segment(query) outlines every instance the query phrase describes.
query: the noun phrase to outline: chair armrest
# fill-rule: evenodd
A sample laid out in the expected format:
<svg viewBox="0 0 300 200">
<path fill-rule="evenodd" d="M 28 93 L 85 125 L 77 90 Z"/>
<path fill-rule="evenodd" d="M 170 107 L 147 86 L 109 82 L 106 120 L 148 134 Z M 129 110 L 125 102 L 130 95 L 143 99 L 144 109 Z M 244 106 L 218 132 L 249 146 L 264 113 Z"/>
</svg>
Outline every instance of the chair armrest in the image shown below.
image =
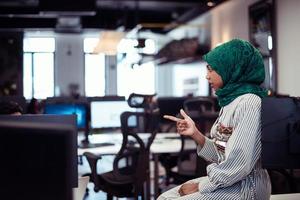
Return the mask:
<svg viewBox="0 0 300 200">
<path fill-rule="evenodd" d="M 101 159 L 103 158 L 99 155 L 94 154 L 89 152 L 86 152 L 82 155 L 86 156 L 88 162 L 91 169 L 91 181 L 94 182 L 95 186 L 94 189 L 96 192 L 99 191 L 99 186 L 98 188 L 99 182 L 99 180 L 97 176 L 98 176 L 97 171 L 97 163 L 99 159 Z"/>
<path fill-rule="evenodd" d="M 91 159 L 96 160 L 102 159 L 102 156 L 94 154 L 94 153 L 89 152 L 85 152 L 84 154 L 83 152 L 83 155 Z"/>
</svg>

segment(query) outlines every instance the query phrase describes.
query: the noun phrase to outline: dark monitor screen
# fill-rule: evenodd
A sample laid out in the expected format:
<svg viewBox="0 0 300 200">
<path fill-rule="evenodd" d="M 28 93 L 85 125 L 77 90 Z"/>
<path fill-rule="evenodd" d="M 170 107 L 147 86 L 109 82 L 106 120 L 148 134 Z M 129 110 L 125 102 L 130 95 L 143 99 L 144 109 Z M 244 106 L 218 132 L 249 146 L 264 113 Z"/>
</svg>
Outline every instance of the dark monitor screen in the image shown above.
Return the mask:
<svg viewBox="0 0 300 200">
<path fill-rule="evenodd" d="M 3 164 L 0 165 L 1 174 L 0 190 L 1 198 L 6 199 L 30 199 L 35 200 L 39 199 L 50 200 L 72 200 L 72 180 L 73 176 L 72 172 L 73 162 L 75 156 L 73 146 L 73 138 L 75 134 L 74 126 L 50 123 L 29 122 L 15 121 L 0 121 L 0 153 Z"/>
<path fill-rule="evenodd" d="M 261 139 L 262 143 L 262 163 L 263 167 L 273 169 L 300 169 L 300 101 L 294 98 L 288 97 L 282 98 L 272 97 L 268 97 L 263 99 L 262 104 L 262 135 Z"/>
<path fill-rule="evenodd" d="M 77 125 L 78 129 L 86 129 L 87 123 L 87 110 L 86 105 L 82 104 L 69 104 L 63 103 L 65 104 L 46 104 L 44 109 L 44 113 L 47 114 L 67 115 L 76 114 L 77 118 Z"/>
<path fill-rule="evenodd" d="M 77 135 L 76 116 L 74 115 L 64 115 L 32 114 L 26 114 L 18 116 L 14 115 L 0 115 L 0 122 L 13 122 L 28 123 L 32 123 L 32 122 L 40 124 L 51 123 L 57 124 L 57 128 L 66 125 L 71 126 L 74 131 L 75 132 L 72 132 L 70 136 L 69 136 L 72 148 L 69 149 L 72 150 L 73 155 L 72 159 L 72 167 L 68 170 L 71 172 L 72 178 L 72 184 L 71 182 L 72 187 L 77 187 L 78 185 L 78 175 L 77 154 Z M 11 146 L 13 149 L 15 146 L 13 139 L 12 141 L 7 141 Z"/>
<path fill-rule="evenodd" d="M 167 120 L 163 118 L 163 115 L 171 115 L 176 116 L 180 111 L 180 109 L 183 109 L 183 104 L 187 97 L 159 97 L 157 100 L 158 107 L 160 111 L 160 121 L 163 122 L 170 122 L 170 120 Z"/>
<path fill-rule="evenodd" d="M 91 127 L 92 129 L 111 128 L 118 128 L 121 126 L 120 117 L 123 112 L 128 111 L 135 111 L 136 109 L 129 107 L 127 101 L 93 101 L 90 103 L 91 117 Z"/>
</svg>

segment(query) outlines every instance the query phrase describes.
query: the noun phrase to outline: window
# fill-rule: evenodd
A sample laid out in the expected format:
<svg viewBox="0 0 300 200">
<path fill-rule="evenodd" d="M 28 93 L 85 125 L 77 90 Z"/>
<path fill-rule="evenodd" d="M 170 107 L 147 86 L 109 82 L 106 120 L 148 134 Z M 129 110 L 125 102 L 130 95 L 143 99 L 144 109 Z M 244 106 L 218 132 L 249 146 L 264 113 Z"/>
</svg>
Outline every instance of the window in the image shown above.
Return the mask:
<svg viewBox="0 0 300 200">
<path fill-rule="evenodd" d="M 206 79 L 206 63 L 202 63 L 198 62 L 200 63 L 195 63 L 182 65 L 178 64 L 179 65 L 174 65 L 173 80 L 175 85 L 174 86 L 174 90 L 173 92 L 174 96 L 185 96 L 191 94 L 195 96 L 208 96 L 209 94 L 209 87 L 208 83 Z"/>
<path fill-rule="evenodd" d="M 23 50 L 24 53 L 23 58 L 24 63 L 23 66 L 23 83 L 24 87 L 23 89 L 24 93 L 23 94 L 26 99 L 36 98 L 39 99 L 43 99 L 54 96 L 54 62 L 55 42 L 55 38 L 37 38 L 25 37 L 23 43 L 24 41 Z"/>
<path fill-rule="evenodd" d="M 118 95 L 120 96 L 124 96 L 128 97 L 131 93 L 148 94 L 152 94 L 155 93 L 155 68 L 153 63 L 146 63 L 142 65 L 133 65 L 132 67 L 127 65 L 122 64 L 118 64 Z"/>
<path fill-rule="evenodd" d="M 145 47 L 140 49 L 136 48 L 137 44 L 138 44 L 137 40 L 129 39 L 123 39 L 120 43 L 118 47 L 118 52 L 122 54 L 118 59 L 117 73 L 118 95 L 128 97 L 131 93 L 148 94 L 155 94 L 155 66 L 153 62 L 149 62 L 142 64 L 138 64 L 141 59 L 141 55 L 138 53 L 149 54 L 153 54 L 155 51 L 155 44 L 153 40 L 147 39 L 145 42 Z"/>
<path fill-rule="evenodd" d="M 104 96 L 105 94 L 105 58 L 104 54 L 92 54 L 94 48 L 98 42 L 99 38 L 85 38 L 84 41 L 85 66 L 85 95 L 88 96 Z"/>
</svg>

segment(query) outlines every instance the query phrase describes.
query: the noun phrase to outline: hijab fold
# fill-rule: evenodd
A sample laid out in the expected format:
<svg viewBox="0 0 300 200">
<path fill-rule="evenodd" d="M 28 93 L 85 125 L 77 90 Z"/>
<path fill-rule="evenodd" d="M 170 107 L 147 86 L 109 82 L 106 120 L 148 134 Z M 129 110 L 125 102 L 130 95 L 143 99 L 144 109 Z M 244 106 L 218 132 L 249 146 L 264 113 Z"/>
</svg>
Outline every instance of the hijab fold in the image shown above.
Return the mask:
<svg viewBox="0 0 300 200">
<path fill-rule="evenodd" d="M 247 93 L 251 93 L 263 97 L 267 94 L 266 90 L 260 87 L 263 82 L 265 78 L 265 70 L 263 60 L 261 55 L 258 50 L 254 47 L 248 42 L 240 39 L 234 39 L 217 47 L 212 50 L 202 57 L 210 66 L 214 70 L 222 77 L 223 83 L 223 87 L 217 90 L 216 93 L 220 106 L 225 106 L 231 102 L 239 96 Z"/>
</svg>

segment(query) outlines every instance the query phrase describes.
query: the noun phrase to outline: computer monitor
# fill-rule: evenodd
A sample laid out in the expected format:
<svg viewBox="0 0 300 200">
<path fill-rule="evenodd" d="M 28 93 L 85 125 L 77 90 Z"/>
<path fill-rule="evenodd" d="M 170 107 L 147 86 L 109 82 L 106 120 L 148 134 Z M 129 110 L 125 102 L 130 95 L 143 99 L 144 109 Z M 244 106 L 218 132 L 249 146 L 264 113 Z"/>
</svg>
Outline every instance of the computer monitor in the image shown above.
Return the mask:
<svg viewBox="0 0 300 200">
<path fill-rule="evenodd" d="M 160 112 L 160 122 L 165 122 L 169 123 L 170 121 L 171 120 L 164 119 L 163 116 L 166 115 L 171 115 L 175 116 L 181 111 L 179 110 L 184 108 L 183 107 L 184 101 L 188 99 L 188 97 L 159 97 L 157 100 L 158 107 Z"/>
<path fill-rule="evenodd" d="M 44 113 L 47 114 L 66 115 L 76 114 L 77 118 L 77 126 L 79 130 L 83 130 L 87 129 L 87 106 L 84 104 L 65 103 L 55 103 L 53 104 L 46 104 L 44 108 Z"/>
<path fill-rule="evenodd" d="M 94 129 L 116 128 L 120 128 L 121 124 L 120 119 L 121 114 L 126 111 L 135 111 L 136 109 L 129 107 L 127 101 L 91 101 L 90 105 L 91 121 L 91 128 Z M 134 121 L 131 123 L 135 123 Z"/>
<path fill-rule="evenodd" d="M 72 200 L 72 181 L 73 177 L 72 170 L 74 158 L 75 157 L 73 139 L 75 131 L 73 126 L 60 124 L 50 123 L 15 121 L 0 121 L 0 151 L 2 164 L 0 166 L 1 174 L 0 189 L 1 199 L 30 199 L 35 200 L 39 199 L 48 200 Z M 14 141 L 14 147 L 6 141 Z"/>
<path fill-rule="evenodd" d="M 87 97 L 87 101 L 89 102 L 96 101 L 124 101 L 126 100 L 125 96 L 108 95 L 107 95 L 105 96 L 101 96 Z"/>
<path fill-rule="evenodd" d="M 295 98 L 287 97 L 280 98 L 274 97 L 268 97 L 263 99 L 262 104 L 262 134 L 261 138 L 262 144 L 262 163 L 263 167 L 271 169 L 300 169 L 300 100 Z"/>
<path fill-rule="evenodd" d="M 20 116 L 12 115 L 0 115 L 0 122 L 11 122 L 30 123 L 32 122 L 40 124 L 54 123 L 55 124 L 59 127 L 66 125 L 71 126 L 74 131 L 74 133 L 73 131 L 69 137 L 72 146 L 71 150 L 74 152 L 72 152 L 75 156 L 72 157 L 72 167 L 69 169 L 72 175 L 72 180 L 71 184 L 73 188 L 78 186 L 78 175 L 77 154 L 77 146 L 78 148 L 77 139 L 77 130 L 76 119 L 76 115 L 63 115 L 41 114 L 25 114 Z M 15 145 L 14 140 L 8 140 L 4 142 L 6 142 L 10 144 L 11 148 L 15 148 L 16 144 Z M 4 139 L 5 138 L 1 139 L 3 141 Z"/>
</svg>

